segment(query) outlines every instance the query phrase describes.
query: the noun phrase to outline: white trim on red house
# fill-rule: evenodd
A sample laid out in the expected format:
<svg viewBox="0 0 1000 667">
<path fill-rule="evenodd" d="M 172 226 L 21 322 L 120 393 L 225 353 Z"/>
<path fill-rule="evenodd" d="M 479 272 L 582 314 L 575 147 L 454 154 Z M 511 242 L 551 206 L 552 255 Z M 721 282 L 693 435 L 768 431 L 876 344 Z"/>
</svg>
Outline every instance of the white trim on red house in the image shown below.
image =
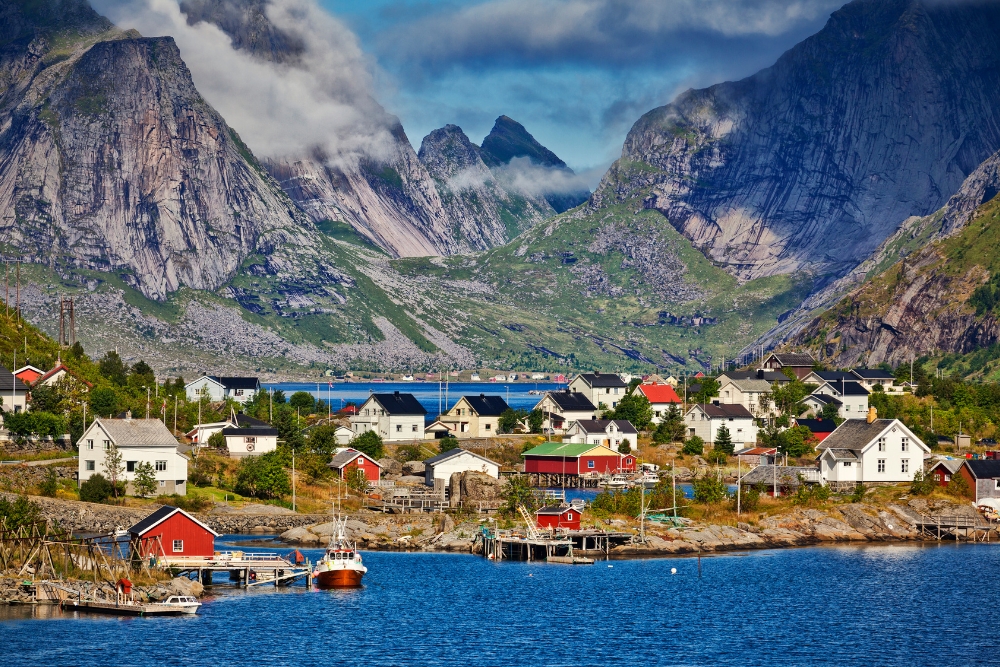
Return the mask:
<svg viewBox="0 0 1000 667">
<path fill-rule="evenodd" d="M 197 524 L 217 537 L 221 535 L 208 526 L 180 508 L 175 508 L 172 512 L 163 517 L 155 523 L 146 528 L 143 532 L 137 534 L 141 537 L 179 512 Z"/>
</svg>

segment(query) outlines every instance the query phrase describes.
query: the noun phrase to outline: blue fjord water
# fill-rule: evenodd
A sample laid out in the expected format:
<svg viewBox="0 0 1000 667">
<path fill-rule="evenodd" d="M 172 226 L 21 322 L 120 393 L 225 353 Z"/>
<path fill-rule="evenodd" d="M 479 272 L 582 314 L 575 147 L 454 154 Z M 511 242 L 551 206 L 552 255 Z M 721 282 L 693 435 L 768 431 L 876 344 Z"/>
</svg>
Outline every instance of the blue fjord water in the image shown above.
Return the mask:
<svg viewBox="0 0 1000 667">
<path fill-rule="evenodd" d="M 498 565 L 476 556 L 449 554 L 365 553 L 369 570 L 363 590 L 310 592 L 303 586 L 281 589 L 263 588 L 247 592 L 226 589 L 207 599 L 199 615 L 191 618 L 123 619 L 58 612 L 0 607 L 0 641 L 6 666 L 34 665 L 264 665 L 327 666 L 461 665 L 468 667 L 503 665 L 953 665 L 1000 664 L 998 629 L 1000 550 L 997 545 L 849 546 L 745 552 L 702 558 L 700 578 L 696 557 L 601 562 L 589 567 L 502 562 Z"/>
</svg>

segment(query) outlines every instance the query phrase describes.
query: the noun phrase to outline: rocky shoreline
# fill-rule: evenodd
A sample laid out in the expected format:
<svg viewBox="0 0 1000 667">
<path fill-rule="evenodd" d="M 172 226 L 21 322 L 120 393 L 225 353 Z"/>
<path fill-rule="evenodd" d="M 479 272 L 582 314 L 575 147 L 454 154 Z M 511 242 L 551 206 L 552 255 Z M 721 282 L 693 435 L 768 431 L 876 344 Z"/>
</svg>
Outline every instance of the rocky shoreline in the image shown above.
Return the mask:
<svg viewBox="0 0 1000 667">
<path fill-rule="evenodd" d="M 116 601 L 116 590 L 106 583 L 78 580 L 63 580 L 56 582 L 58 587 L 46 586 L 44 582 L 32 582 L 31 586 L 27 586 L 22 578 L 8 577 L 0 577 L 0 603 L 15 604 L 57 604 L 60 599 L 71 599 L 78 597 L 84 599 L 111 602 Z M 206 593 L 204 587 L 199 581 L 182 577 L 177 577 L 171 580 L 147 586 L 133 585 L 133 598 L 138 602 L 156 602 L 161 601 L 172 595 L 181 595 L 201 597 Z M 32 588 L 37 590 L 37 594 L 32 594 Z"/>
</svg>

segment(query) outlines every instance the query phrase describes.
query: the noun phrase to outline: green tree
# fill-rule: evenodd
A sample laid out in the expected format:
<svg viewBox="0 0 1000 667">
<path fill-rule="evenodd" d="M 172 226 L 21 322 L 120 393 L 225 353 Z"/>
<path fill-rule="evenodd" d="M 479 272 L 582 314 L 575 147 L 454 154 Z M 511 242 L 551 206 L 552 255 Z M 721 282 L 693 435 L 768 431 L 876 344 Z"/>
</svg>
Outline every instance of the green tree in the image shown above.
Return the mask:
<svg viewBox="0 0 1000 667">
<path fill-rule="evenodd" d="M 799 416 L 805 409 L 803 399 L 810 394 L 815 387 L 804 383 L 796 378 L 782 386 L 776 382 L 772 385 L 771 396 L 774 405 L 781 414 L 787 416 Z"/>
<path fill-rule="evenodd" d="M 967 481 L 962 474 L 955 474 L 952 477 L 946 488 L 947 493 L 958 498 L 966 499 L 974 497 Z"/>
<path fill-rule="evenodd" d="M 145 361 L 141 360 L 131 367 L 128 380 L 130 385 L 141 387 L 153 387 L 156 383 L 155 372 Z"/>
<path fill-rule="evenodd" d="M 49 385 L 40 384 L 31 388 L 31 409 L 34 411 L 57 413 L 61 411 L 64 397 L 57 388 Z"/>
<path fill-rule="evenodd" d="M 210 436 L 207 441 L 207 446 L 218 450 L 228 449 L 227 448 L 226 438 L 221 431 L 217 431 Z"/>
<path fill-rule="evenodd" d="M 125 472 L 125 464 L 121 453 L 116 444 L 112 441 L 107 449 L 105 449 L 103 465 L 104 471 L 112 487 L 112 492 L 116 501 L 119 497 L 122 485 L 122 479 Z"/>
<path fill-rule="evenodd" d="M 363 470 L 356 468 L 350 468 L 345 475 L 345 481 L 348 488 L 356 493 L 363 494 L 367 492 L 369 486 L 369 482 Z"/>
<path fill-rule="evenodd" d="M 683 438 L 685 427 L 683 417 L 679 408 L 675 405 L 670 405 L 661 418 L 661 423 L 657 426 L 652 439 L 658 444 L 674 442 Z"/>
<path fill-rule="evenodd" d="M 502 492 L 504 503 L 500 509 L 500 513 L 509 518 L 519 516 L 518 506 L 524 506 L 530 513 L 538 508 L 538 500 L 529 484 L 527 476 L 516 475 L 509 478 L 507 483 Z"/>
<path fill-rule="evenodd" d="M 727 426 L 724 424 L 719 427 L 714 444 L 714 449 L 723 453 L 728 457 L 733 455 L 734 451 L 734 444 L 732 440 L 731 434 Z"/>
<path fill-rule="evenodd" d="M 120 386 L 126 386 L 128 377 L 128 370 L 116 351 L 108 351 L 101 359 L 98 363 L 98 368 L 101 375 L 114 384 Z"/>
<path fill-rule="evenodd" d="M 6 526 L 7 530 L 16 530 L 44 522 L 40 506 L 23 495 L 19 495 L 12 501 L 0 495 L 0 517 Z"/>
<path fill-rule="evenodd" d="M 382 438 L 375 430 L 369 430 L 357 436 L 351 440 L 350 446 L 356 450 L 365 454 L 375 461 L 382 458 L 384 454 L 384 447 Z"/>
<path fill-rule="evenodd" d="M 234 489 L 238 494 L 255 498 L 264 499 L 278 498 L 291 492 L 291 484 L 289 476 L 282 464 L 277 452 L 270 452 L 261 456 L 250 456 L 242 458 L 236 470 Z"/>
<path fill-rule="evenodd" d="M 41 495 L 48 497 L 55 497 L 58 489 L 58 478 L 54 469 L 50 467 L 47 472 L 46 476 L 40 486 Z"/>
<path fill-rule="evenodd" d="M 449 434 L 437 441 L 439 453 L 444 453 L 459 447 L 458 439 Z"/>
<path fill-rule="evenodd" d="M 330 424 L 322 424 L 311 429 L 308 434 L 308 447 L 311 452 L 329 456 L 337 449 L 336 434 L 337 426 Z"/>
<path fill-rule="evenodd" d="M 689 402 L 698 403 L 710 403 L 711 399 L 719 395 L 720 385 L 718 381 L 713 378 L 702 378 L 699 391 L 692 396 L 689 394 Z"/>
<path fill-rule="evenodd" d="M 718 476 L 711 474 L 701 477 L 696 477 L 692 482 L 695 501 L 708 504 L 722 502 L 727 496 L 727 488 L 725 483 Z"/>
<path fill-rule="evenodd" d="M 701 455 L 704 451 L 704 441 L 700 436 L 694 435 L 686 440 L 681 451 L 685 454 L 690 455 Z"/>
<path fill-rule="evenodd" d="M 544 414 L 542 410 L 538 409 L 533 409 L 528 415 L 527 419 L 530 432 L 534 434 L 541 433 L 544 422 Z"/>
<path fill-rule="evenodd" d="M 810 430 L 804 426 L 795 426 L 780 432 L 777 437 L 777 448 L 781 453 L 786 454 L 791 457 L 799 457 L 804 456 L 815 450 L 815 438 Z"/>
<path fill-rule="evenodd" d="M 621 441 L 618 447 L 618 452 L 622 454 L 627 454 L 631 453 L 631 442 L 626 438 Z"/>
<path fill-rule="evenodd" d="M 819 415 L 821 419 L 834 421 L 838 425 L 844 421 L 839 414 L 839 407 L 833 403 L 825 403 Z"/>
<path fill-rule="evenodd" d="M 293 408 L 299 409 L 301 415 L 306 415 L 313 414 L 316 403 L 315 399 L 309 392 L 303 391 L 297 391 L 291 395 L 288 403 Z"/>
<path fill-rule="evenodd" d="M 92 413 L 101 416 L 112 415 L 116 413 L 119 405 L 117 392 L 113 389 L 109 387 L 96 387 L 90 392 L 89 403 Z"/>
<path fill-rule="evenodd" d="M 720 464 L 725 463 L 728 459 L 727 455 L 724 451 L 714 448 L 704 455 L 706 460 L 709 464 Z"/>
<path fill-rule="evenodd" d="M 304 444 L 304 440 L 301 427 L 302 421 L 299 415 L 296 414 L 296 409 L 286 404 L 274 405 L 274 417 L 272 421 L 272 425 L 278 432 L 279 438 L 287 447 L 298 451 Z"/>
<path fill-rule="evenodd" d="M 932 477 L 924 474 L 922 470 L 917 470 L 914 475 L 910 489 L 912 494 L 920 496 L 924 495 L 928 495 L 933 492 L 937 485 Z"/>
<path fill-rule="evenodd" d="M 112 485 L 102 474 L 98 473 L 93 475 L 81 484 L 79 491 L 81 501 L 97 503 L 104 503 L 110 498 L 113 492 Z"/>
<path fill-rule="evenodd" d="M 140 462 L 135 467 L 135 475 L 133 481 L 133 488 L 135 495 L 140 497 L 145 498 L 153 494 L 157 488 L 157 482 L 154 469 L 152 464 L 148 462 Z"/>
<path fill-rule="evenodd" d="M 274 405 L 284 404 L 286 401 L 286 396 L 283 390 L 277 389 L 272 392 L 271 400 Z"/>
<path fill-rule="evenodd" d="M 68 350 L 70 356 L 77 360 L 81 360 L 86 358 L 85 350 L 82 344 L 77 340 Z"/>
<path fill-rule="evenodd" d="M 605 414 L 603 418 L 610 419 L 626 420 L 641 431 L 647 430 L 654 414 L 651 405 L 648 399 L 640 393 L 627 395 L 620 400 L 614 410 Z"/>
<path fill-rule="evenodd" d="M 497 427 L 498 433 L 505 434 L 513 433 L 520 425 L 522 420 L 528 415 L 523 411 L 515 410 L 511 408 L 507 408 L 499 417 Z"/>
</svg>

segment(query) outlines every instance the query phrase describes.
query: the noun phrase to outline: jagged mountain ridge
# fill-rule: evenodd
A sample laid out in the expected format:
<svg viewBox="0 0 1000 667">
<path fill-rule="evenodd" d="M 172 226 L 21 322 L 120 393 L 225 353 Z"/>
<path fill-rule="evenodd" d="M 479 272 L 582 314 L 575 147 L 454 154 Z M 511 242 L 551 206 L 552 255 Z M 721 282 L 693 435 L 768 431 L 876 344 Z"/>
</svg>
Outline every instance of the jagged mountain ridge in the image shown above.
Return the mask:
<svg viewBox="0 0 1000 667">
<path fill-rule="evenodd" d="M 741 279 L 806 270 L 826 281 L 846 273 L 878 247 L 907 217 L 927 215 L 941 207 L 973 170 L 1000 146 L 1000 4 L 985 2 L 943 3 L 915 0 L 855 0 L 833 14 L 824 29 L 786 52 L 773 66 L 743 80 L 685 92 L 672 103 L 645 114 L 628 133 L 620 160 L 609 170 L 592 201 L 597 204 L 647 192 L 645 206 L 657 210 L 698 247 Z"/>
<path fill-rule="evenodd" d="M 115 274 L 147 296 L 160 300 L 183 284 L 196 289 L 216 289 L 235 273 L 244 259 L 253 252 L 270 254 L 285 243 L 306 244 L 305 218 L 256 162 L 222 118 L 199 96 L 172 38 L 143 38 L 132 32 L 123 34 L 84 3 L 63 1 L 50 6 L 59 12 L 39 12 L 33 3 L 4 2 L 3 15 L 16 17 L 17 34 L 3 46 L 4 87 L 0 94 L 0 239 L 12 253 L 28 261 L 58 267 L 95 270 Z M 63 16 L 62 22 L 52 22 L 51 15 Z"/>
</svg>

